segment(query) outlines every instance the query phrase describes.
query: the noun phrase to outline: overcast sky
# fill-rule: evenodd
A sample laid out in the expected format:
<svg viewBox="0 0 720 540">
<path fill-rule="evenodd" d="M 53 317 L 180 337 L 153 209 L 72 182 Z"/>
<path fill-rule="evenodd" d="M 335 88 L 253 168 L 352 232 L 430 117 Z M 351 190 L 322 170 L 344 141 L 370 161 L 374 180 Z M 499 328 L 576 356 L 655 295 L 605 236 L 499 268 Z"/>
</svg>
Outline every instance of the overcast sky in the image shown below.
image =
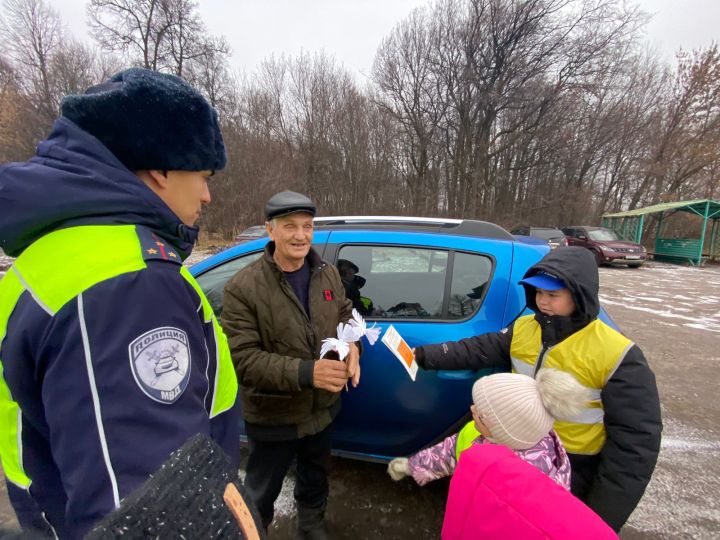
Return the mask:
<svg viewBox="0 0 720 540">
<path fill-rule="evenodd" d="M 241 71 L 252 72 L 259 62 L 273 54 L 297 55 L 302 51 L 313 52 L 323 50 L 359 76 L 369 75 L 378 45 L 394 26 L 416 7 L 429 4 L 428 0 L 199 0 L 200 12 L 210 32 L 216 35 L 224 35 L 232 47 L 232 65 Z M 655 14 L 647 28 L 647 41 L 670 62 L 674 62 L 674 53 L 681 47 L 688 50 L 705 46 L 720 40 L 720 0 L 635 0 L 648 12 Z M 53 0 L 49 3 L 58 10 L 72 33 L 76 35 L 86 35 L 85 0 Z"/>
</svg>

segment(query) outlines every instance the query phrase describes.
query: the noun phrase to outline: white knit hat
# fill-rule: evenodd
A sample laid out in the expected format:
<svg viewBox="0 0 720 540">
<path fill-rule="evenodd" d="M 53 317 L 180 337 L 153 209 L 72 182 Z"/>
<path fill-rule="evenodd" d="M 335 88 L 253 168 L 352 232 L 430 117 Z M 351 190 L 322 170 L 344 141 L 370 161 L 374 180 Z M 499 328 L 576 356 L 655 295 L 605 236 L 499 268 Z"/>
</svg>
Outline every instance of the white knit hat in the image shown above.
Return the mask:
<svg viewBox="0 0 720 540">
<path fill-rule="evenodd" d="M 537 375 L 537 379 L 521 374 L 509 373 L 501 373 L 483 377 L 474 384 L 472 391 L 473 402 L 484 423 L 491 432 L 485 436 L 491 441 L 514 449 L 527 449 L 536 445 L 552 428 L 555 419 L 569 419 L 581 412 L 589 399 L 589 390 L 583 386 L 570 374 L 553 369 L 541 369 Z"/>
</svg>

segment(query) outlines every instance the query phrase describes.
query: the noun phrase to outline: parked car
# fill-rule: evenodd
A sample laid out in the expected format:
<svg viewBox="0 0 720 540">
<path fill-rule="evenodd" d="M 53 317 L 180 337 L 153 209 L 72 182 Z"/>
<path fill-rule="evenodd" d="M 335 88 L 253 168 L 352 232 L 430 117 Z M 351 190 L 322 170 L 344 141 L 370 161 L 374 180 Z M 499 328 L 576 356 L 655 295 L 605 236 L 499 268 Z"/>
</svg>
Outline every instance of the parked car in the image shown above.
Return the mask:
<svg viewBox="0 0 720 540">
<path fill-rule="evenodd" d="M 540 239 L 548 244 L 552 250 L 560 246 L 567 246 L 568 244 L 565 234 L 560 229 L 547 227 L 540 227 L 521 226 L 514 228 L 511 232 L 513 235 L 528 236 L 534 237 Z"/>
<path fill-rule="evenodd" d="M 580 246 L 591 250 L 595 255 L 598 264 L 623 265 L 634 268 L 640 267 L 646 261 L 647 255 L 646 249 L 642 245 L 621 239 L 613 230 L 607 228 L 590 226 L 570 226 L 562 229 L 568 239 L 569 245 Z"/>
<path fill-rule="evenodd" d="M 267 236 L 267 232 L 264 225 L 259 225 L 253 226 L 247 228 L 237 235 L 234 239 L 236 243 L 240 243 L 249 241 L 266 236 Z"/>
<path fill-rule="evenodd" d="M 497 225 L 478 221 L 411 218 L 333 217 L 315 219 L 314 248 L 329 262 L 353 270 L 353 286 L 359 288 L 369 325 L 376 324 L 384 331 L 392 324 L 411 346 L 435 343 L 502 329 L 526 309 L 524 291 L 518 283 L 528 268 L 549 251 L 548 246 L 519 241 Z M 468 421 L 472 384 L 479 377 L 492 371 L 419 371 L 415 382 L 380 340 L 373 347 L 364 339 L 361 385 L 342 394 L 343 407 L 333 429 L 334 454 L 369 460 L 386 461 L 395 456 L 409 454 L 451 433 Z M 224 284 L 239 270 L 260 257 L 268 238 L 261 238 L 228 249 L 193 266 L 191 270 L 218 315 L 221 311 Z"/>
</svg>

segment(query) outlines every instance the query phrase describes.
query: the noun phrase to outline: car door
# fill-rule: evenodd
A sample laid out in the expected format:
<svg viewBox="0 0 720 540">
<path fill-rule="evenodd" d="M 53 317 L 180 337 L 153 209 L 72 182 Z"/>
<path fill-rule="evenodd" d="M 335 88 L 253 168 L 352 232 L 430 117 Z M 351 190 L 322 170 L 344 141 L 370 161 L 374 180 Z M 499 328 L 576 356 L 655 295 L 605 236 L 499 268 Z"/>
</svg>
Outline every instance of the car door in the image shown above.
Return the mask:
<svg viewBox="0 0 720 540">
<path fill-rule="evenodd" d="M 580 233 L 578 229 L 572 228 L 565 228 L 561 230 L 566 234 L 566 236 L 568 241 L 568 245 L 573 246 L 582 245 L 582 241 L 577 237 Z"/>
<path fill-rule="evenodd" d="M 331 232 L 325 257 L 344 268 L 353 268 L 354 276 L 347 273 L 343 276 L 346 285 L 350 279 L 358 287 L 360 300 L 352 293 L 359 311 L 364 308 L 369 325 L 375 324 L 384 332 L 391 325 L 403 336 L 411 347 L 457 339 L 500 329 L 504 313 L 513 253 L 512 242 L 427 233 L 346 230 Z M 337 452 L 381 459 L 410 453 L 456 430 L 466 418 L 471 400 L 471 386 L 479 374 L 474 372 L 427 372 L 419 370 L 415 381 L 381 341 L 372 346 L 364 339 L 364 350 L 361 361 L 362 375 L 359 387 L 343 393 L 343 407 L 334 428 L 334 448 Z"/>
</svg>

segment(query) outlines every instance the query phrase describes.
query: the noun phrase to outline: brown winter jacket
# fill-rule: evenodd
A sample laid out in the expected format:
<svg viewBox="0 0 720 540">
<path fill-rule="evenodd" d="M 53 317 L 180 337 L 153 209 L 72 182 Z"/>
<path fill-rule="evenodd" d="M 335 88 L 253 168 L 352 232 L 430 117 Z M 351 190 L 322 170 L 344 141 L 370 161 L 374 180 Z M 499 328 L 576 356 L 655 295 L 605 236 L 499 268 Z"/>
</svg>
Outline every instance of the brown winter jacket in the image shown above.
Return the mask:
<svg viewBox="0 0 720 540">
<path fill-rule="evenodd" d="M 266 245 L 264 256 L 240 271 L 226 283 L 222 314 L 222 325 L 227 336 L 241 389 L 243 411 L 248 434 L 258 439 L 287 440 L 317 433 L 329 425 L 340 409 L 339 393 L 312 388 L 313 368 L 324 338 L 337 337 L 337 324 L 351 319 L 352 303 L 346 298 L 338 271 L 311 249 L 307 257 L 311 270 L 308 298 L 311 317 L 309 318 L 282 271 L 273 260 L 275 245 L 272 241 Z"/>
</svg>

